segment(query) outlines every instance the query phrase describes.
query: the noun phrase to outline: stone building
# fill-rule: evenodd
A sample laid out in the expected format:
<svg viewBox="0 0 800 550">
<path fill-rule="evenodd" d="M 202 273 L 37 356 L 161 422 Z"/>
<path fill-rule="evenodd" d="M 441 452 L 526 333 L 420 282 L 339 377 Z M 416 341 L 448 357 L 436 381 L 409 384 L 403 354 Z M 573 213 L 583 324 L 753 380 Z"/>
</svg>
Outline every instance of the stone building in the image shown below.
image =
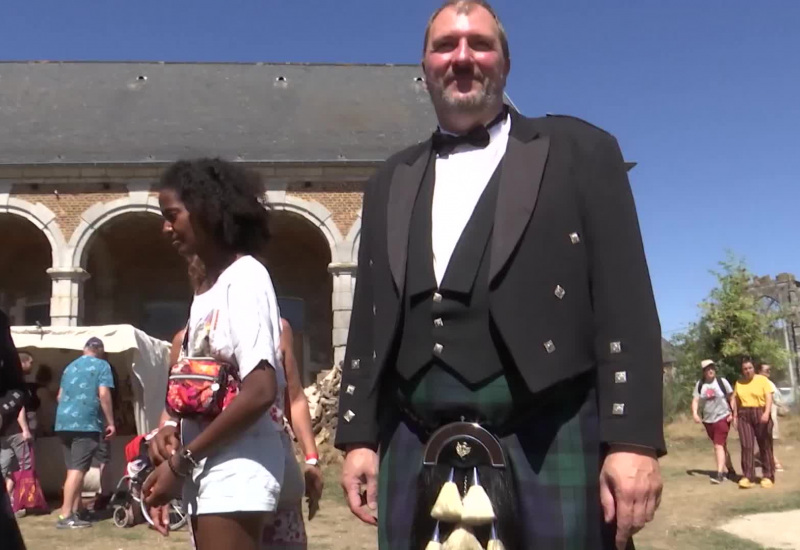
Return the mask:
<svg viewBox="0 0 800 550">
<path fill-rule="evenodd" d="M 165 166 L 175 159 L 211 155 L 244 163 L 263 175 L 271 208 L 273 235 L 267 261 L 285 314 L 298 334 L 298 352 L 310 373 L 342 360 L 349 321 L 360 228 L 361 199 L 364 183 L 379 162 L 401 147 L 425 138 L 436 123 L 418 66 L 376 65 L 103 63 L 0 62 L 0 274 L 0 306 L 11 314 L 13 324 L 76 325 L 128 323 L 166 340 L 185 323 L 190 297 L 185 265 L 162 236 L 158 200 L 151 188 Z"/>
</svg>

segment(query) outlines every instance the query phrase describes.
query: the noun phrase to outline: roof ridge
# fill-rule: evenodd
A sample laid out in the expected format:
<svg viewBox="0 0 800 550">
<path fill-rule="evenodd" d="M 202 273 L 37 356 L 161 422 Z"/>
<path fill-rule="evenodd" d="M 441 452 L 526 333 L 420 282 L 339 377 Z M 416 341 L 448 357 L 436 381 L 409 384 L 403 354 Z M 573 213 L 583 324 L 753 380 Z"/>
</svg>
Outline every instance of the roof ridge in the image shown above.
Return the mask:
<svg viewBox="0 0 800 550">
<path fill-rule="evenodd" d="M 278 62 L 256 61 L 165 61 L 143 60 L 0 60 L 0 64 L 4 65 L 15 64 L 21 65 L 26 64 L 39 64 L 43 65 L 52 64 L 83 64 L 90 65 L 94 64 L 139 65 L 226 65 L 232 66 L 241 65 L 286 67 L 287 66 L 320 66 L 343 67 L 419 67 L 419 63 L 380 63 L 314 62 Z"/>
</svg>

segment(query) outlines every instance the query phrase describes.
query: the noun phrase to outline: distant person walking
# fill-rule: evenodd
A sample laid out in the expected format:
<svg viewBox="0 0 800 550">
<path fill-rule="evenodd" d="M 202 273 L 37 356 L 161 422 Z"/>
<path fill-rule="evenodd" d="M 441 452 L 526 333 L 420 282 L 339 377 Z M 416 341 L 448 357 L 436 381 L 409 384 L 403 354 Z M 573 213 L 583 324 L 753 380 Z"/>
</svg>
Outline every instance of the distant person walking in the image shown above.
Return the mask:
<svg viewBox="0 0 800 550">
<path fill-rule="evenodd" d="M 62 375 L 57 408 L 55 430 L 62 442 L 67 473 L 61 510 L 56 525 L 57 529 L 70 529 L 91 527 L 91 523 L 78 518 L 78 512 L 81 508 L 81 492 L 85 475 L 90 467 L 102 437 L 109 439 L 115 435 L 116 429 L 114 422 L 111 390 L 114 386 L 110 364 L 103 359 L 104 347 L 102 340 L 93 336 L 85 345 L 83 355 L 68 365 Z"/>
<path fill-rule="evenodd" d="M 770 435 L 773 441 L 773 451 L 774 467 L 776 472 L 783 472 L 783 467 L 774 452 L 774 441 L 778 440 L 780 435 L 779 432 L 778 406 L 781 405 L 781 395 L 771 378 L 771 366 L 765 363 L 759 364 L 758 373 L 766 377 L 769 381 L 773 391 L 773 404 L 771 408 L 770 414 L 773 426 Z"/>
<path fill-rule="evenodd" d="M 23 375 L 18 356 L 10 331 L 10 324 L 8 318 L 4 312 L 0 309 L 0 437 L 4 434 L 6 428 L 17 419 L 17 415 L 23 406 L 25 389 Z M 25 550 L 25 546 L 14 516 L 11 503 L 6 493 L 5 485 L 0 482 L 0 540 L 3 550 Z"/>
<path fill-rule="evenodd" d="M 734 419 L 734 426 L 738 428 L 741 446 L 743 476 L 739 482 L 739 488 L 746 489 L 752 487 L 755 481 L 755 443 L 758 442 L 762 467 L 762 478 L 760 483 L 763 488 L 773 488 L 774 480 L 772 440 L 769 435 L 772 425 L 770 414 L 773 402 L 773 391 L 769 379 L 755 372 L 754 363 L 746 358 L 741 366 L 742 378 L 736 383 L 731 401 Z"/>
<path fill-rule="evenodd" d="M 729 383 L 726 379 L 716 376 L 716 365 L 711 359 L 701 361 L 702 377 L 695 387 L 691 406 L 694 420 L 698 423 L 702 422 L 713 445 L 716 461 L 716 474 L 711 476 L 711 483 L 719 484 L 724 481 L 726 474 L 730 477 L 735 474 L 730 455 L 727 448 L 727 440 L 731 423 L 733 419 L 729 398 L 733 391 Z M 702 417 L 698 411 L 702 403 Z"/>
<path fill-rule="evenodd" d="M 14 481 L 12 473 L 21 470 L 27 470 L 31 468 L 31 460 L 30 447 L 33 441 L 33 433 L 35 429 L 35 410 L 38 406 L 38 399 L 30 384 L 25 383 L 25 406 L 21 408 L 15 420 L 8 423 L 4 435 L 0 439 L 0 468 L 8 494 L 13 496 Z M 19 352 L 19 360 L 23 375 L 27 375 L 32 371 L 33 359 L 31 355 L 25 352 Z M 28 412 L 34 413 L 30 416 Z M 17 514 L 18 517 L 23 514 Z"/>
</svg>

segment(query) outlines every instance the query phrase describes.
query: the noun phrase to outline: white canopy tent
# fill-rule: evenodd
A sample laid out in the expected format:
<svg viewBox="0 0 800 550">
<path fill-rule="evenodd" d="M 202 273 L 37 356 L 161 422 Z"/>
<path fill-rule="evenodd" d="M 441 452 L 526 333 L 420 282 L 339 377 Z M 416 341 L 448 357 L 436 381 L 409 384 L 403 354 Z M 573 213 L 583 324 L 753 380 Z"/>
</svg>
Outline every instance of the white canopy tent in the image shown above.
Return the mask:
<svg viewBox="0 0 800 550">
<path fill-rule="evenodd" d="M 56 390 L 63 370 L 69 363 L 80 356 L 88 339 L 97 336 L 103 341 L 108 360 L 117 376 L 119 406 L 114 406 L 117 417 L 118 436 L 112 442 L 111 482 L 115 484 L 124 467 L 123 447 L 134 435 L 145 433 L 157 427 L 160 415 L 163 410 L 167 379 L 170 343 L 154 338 L 130 325 L 108 325 L 102 326 L 59 327 L 55 326 L 15 326 L 10 329 L 17 350 L 30 352 L 34 357 L 34 373 L 45 364 L 52 369 L 54 377 L 52 390 Z M 45 493 L 58 493 L 63 482 L 64 468 L 58 440 L 52 436 L 37 439 L 37 468 Z M 40 425 L 46 434 L 51 433 L 56 404 L 43 402 L 39 412 Z M 96 485 L 87 479 L 87 485 Z"/>
<path fill-rule="evenodd" d="M 103 342 L 109 361 L 114 367 L 122 385 L 129 379 L 133 395 L 133 406 L 137 433 L 144 433 L 156 427 L 163 408 L 168 371 L 169 343 L 152 337 L 131 325 L 108 325 L 102 326 L 58 327 L 11 327 L 12 337 L 18 350 L 30 351 L 34 355 L 36 365 L 48 364 L 53 370 L 58 380 L 62 369 L 74 359 L 80 356 L 87 340 L 92 337 L 99 337 Z"/>
</svg>

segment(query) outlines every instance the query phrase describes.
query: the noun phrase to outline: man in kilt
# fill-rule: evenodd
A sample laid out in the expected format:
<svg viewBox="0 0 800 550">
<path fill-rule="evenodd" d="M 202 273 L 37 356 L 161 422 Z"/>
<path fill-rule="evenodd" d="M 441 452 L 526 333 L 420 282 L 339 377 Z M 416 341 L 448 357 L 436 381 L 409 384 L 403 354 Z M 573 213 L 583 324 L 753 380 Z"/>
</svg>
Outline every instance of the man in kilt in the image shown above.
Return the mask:
<svg viewBox="0 0 800 550">
<path fill-rule="evenodd" d="M 346 453 L 341 482 L 352 512 L 364 522 L 377 524 L 380 550 L 421 550 L 425 548 L 495 548 L 547 550 L 632 548 L 631 536 L 651 520 L 659 503 L 662 486 L 657 458 L 665 453 L 662 424 L 660 328 L 625 164 L 614 136 L 582 121 L 564 116 L 525 118 L 502 101 L 511 59 L 505 32 L 493 9 L 484 0 L 449 0 L 431 16 L 425 35 L 422 68 L 440 126 L 431 138 L 391 156 L 366 185 L 356 287 L 343 374 L 336 445 Z M 422 465 L 426 449 L 439 428 L 474 423 L 487 430 L 502 449 L 503 467 L 458 468 L 458 457 L 469 458 L 470 446 L 463 442 L 445 452 L 450 462 Z M 455 482 L 456 506 L 466 515 L 468 493 L 484 479 L 490 502 L 487 523 L 466 527 L 471 543 L 453 543 L 459 522 L 448 526 L 431 507 L 446 480 Z"/>
</svg>

